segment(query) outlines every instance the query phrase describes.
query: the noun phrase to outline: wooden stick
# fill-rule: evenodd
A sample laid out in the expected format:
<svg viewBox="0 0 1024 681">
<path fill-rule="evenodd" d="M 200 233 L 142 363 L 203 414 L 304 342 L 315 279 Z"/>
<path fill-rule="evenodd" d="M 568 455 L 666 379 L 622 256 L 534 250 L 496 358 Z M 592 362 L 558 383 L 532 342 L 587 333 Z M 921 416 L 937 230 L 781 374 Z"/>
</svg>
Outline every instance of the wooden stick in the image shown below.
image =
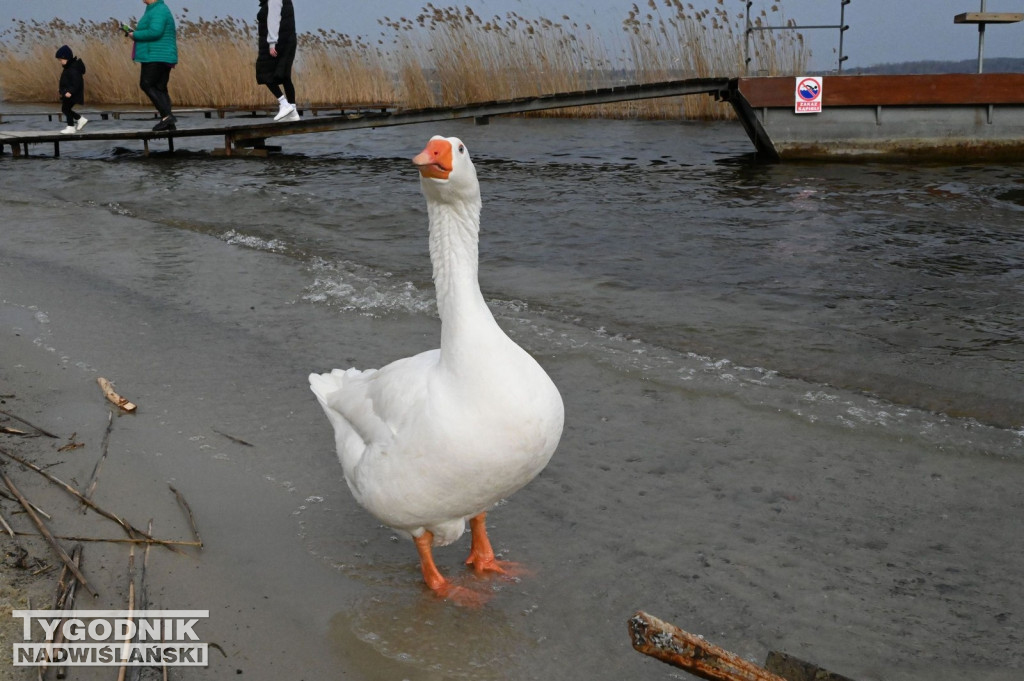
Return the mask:
<svg viewBox="0 0 1024 681">
<path fill-rule="evenodd" d="M 0 523 L 3 527 L 6 532 L 17 542 L 15 533 L 1 513 L 0 515 Z"/>
<path fill-rule="evenodd" d="M 67 619 L 67 613 L 73 610 L 77 584 L 77 580 L 72 575 L 72 577 L 55 603 L 54 610 L 59 609 L 63 611 L 64 615 L 58 628 L 54 643 L 59 645 L 63 640 L 64 636 L 63 631 L 63 620 Z M 82 546 L 79 544 L 74 547 L 72 555 L 76 566 L 81 567 Z M 66 675 L 66 666 L 62 665 L 57 668 L 56 675 L 58 679 L 63 679 Z M 62 574 L 62 579 L 67 576 Z"/>
<path fill-rule="evenodd" d="M 109 401 L 125 411 L 130 413 L 135 412 L 137 406 L 115 392 L 110 381 L 102 377 L 98 377 L 97 382 L 106 397 Z"/>
<path fill-rule="evenodd" d="M 173 485 L 169 485 L 169 487 L 176 497 L 180 505 L 183 507 L 187 514 L 193 534 L 200 547 L 204 546 L 199 534 L 193 513 L 189 505 L 183 496 Z"/>
<path fill-rule="evenodd" d="M 100 456 L 93 468 L 85 494 L 87 498 L 91 499 L 98 482 L 98 474 L 107 456 L 109 443 L 109 439 L 112 428 L 112 413 L 108 412 L 108 422 L 103 439 Z M 84 513 L 86 509 L 83 505 L 82 513 Z"/>
<path fill-rule="evenodd" d="M 781 676 L 788 681 L 854 681 L 848 677 L 832 672 L 779 651 L 769 651 L 765 666 L 768 670 Z"/>
<path fill-rule="evenodd" d="M 36 512 L 43 517 L 48 520 L 52 520 L 52 516 L 44 511 L 37 505 L 33 504 L 33 507 Z M 0 496 L 9 500 L 10 501 L 17 502 L 17 499 L 12 496 L 9 492 L 0 489 Z"/>
<path fill-rule="evenodd" d="M 139 582 L 140 582 L 140 594 L 139 605 L 141 610 L 148 610 L 148 586 L 146 581 L 150 544 L 147 544 L 144 550 Z M 142 667 L 139 665 L 134 665 L 131 670 L 129 677 L 130 681 L 138 681 L 141 677 Z M 151 535 L 153 531 L 153 522 L 151 518 L 148 523 L 147 530 Z M 138 636 L 138 631 L 132 641 L 135 641 Z"/>
<path fill-rule="evenodd" d="M 0 414 L 3 414 L 20 422 L 32 428 L 41 434 L 53 438 L 58 438 L 58 436 L 31 423 L 24 419 L 4 410 L 0 410 Z"/>
<path fill-rule="evenodd" d="M 95 599 L 98 595 L 88 584 L 84 576 L 74 564 L 69 556 L 52 535 L 42 520 L 34 511 L 29 503 L 9 478 L 5 472 L 0 471 L 0 477 L 11 492 L 19 500 L 26 512 L 53 549 L 76 578 L 82 585 Z"/>
<path fill-rule="evenodd" d="M 59 535 L 53 535 L 56 539 L 67 541 L 125 544 L 167 545 L 193 547 L 202 547 L 201 542 L 195 541 L 155 539 L 143 537 L 122 537 L 114 538 Z M 41 537 L 41 534 L 23 531 L 14 531 L 15 536 L 34 537 Z"/>
<path fill-rule="evenodd" d="M 69 593 L 73 585 L 77 583 L 65 565 L 60 572 L 52 610 L 63 610 Z M 71 555 L 74 563 L 81 569 L 81 562 L 82 544 L 76 544 L 73 548 Z M 59 536 L 55 538 L 62 539 Z"/>
<path fill-rule="evenodd" d="M 216 433 L 219 434 L 228 439 L 238 444 L 249 447 L 253 447 L 254 445 L 244 440 L 215 429 L 211 429 Z"/>
<path fill-rule="evenodd" d="M 638 611 L 629 621 L 629 628 L 634 648 L 640 652 L 682 669 L 693 675 L 714 681 L 787 681 L 782 678 L 744 659 L 642 611 Z"/>
<path fill-rule="evenodd" d="M 134 544 L 130 547 L 127 576 L 128 578 L 128 622 L 134 621 L 135 597 L 135 547 Z M 132 643 L 132 639 L 126 639 L 123 645 L 122 652 L 122 659 L 127 659 L 131 648 Z M 126 664 L 122 664 L 119 669 L 118 677 L 117 681 L 125 681 L 127 666 Z"/>
<path fill-rule="evenodd" d="M 178 553 L 185 553 L 168 542 L 156 539 L 110 512 L 105 510 L 83 495 L 75 488 L 32 463 L 27 461 L 0 447 L 1 454 L 38 473 L 60 487 L 73 496 L 82 501 L 93 510 L 119 524 L 128 533 L 129 537 L 134 537 L 136 533 L 151 541 Z"/>
</svg>

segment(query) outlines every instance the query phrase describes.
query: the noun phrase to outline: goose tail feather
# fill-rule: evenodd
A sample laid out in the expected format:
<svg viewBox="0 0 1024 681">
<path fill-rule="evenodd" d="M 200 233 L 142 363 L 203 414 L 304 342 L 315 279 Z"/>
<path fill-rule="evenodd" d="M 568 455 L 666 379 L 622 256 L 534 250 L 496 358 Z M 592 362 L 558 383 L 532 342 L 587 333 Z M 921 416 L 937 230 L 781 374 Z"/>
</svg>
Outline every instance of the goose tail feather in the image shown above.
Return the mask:
<svg viewBox="0 0 1024 681">
<path fill-rule="evenodd" d="M 309 375 L 310 388 L 317 399 L 333 428 L 339 459 L 347 476 L 353 471 L 366 449 L 366 442 L 354 426 L 343 413 L 332 407 L 332 396 L 336 396 L 344 387 L 348 372 L 336 369 L 330 373 L 318 374 L 314 373 Z"/>
</svg>

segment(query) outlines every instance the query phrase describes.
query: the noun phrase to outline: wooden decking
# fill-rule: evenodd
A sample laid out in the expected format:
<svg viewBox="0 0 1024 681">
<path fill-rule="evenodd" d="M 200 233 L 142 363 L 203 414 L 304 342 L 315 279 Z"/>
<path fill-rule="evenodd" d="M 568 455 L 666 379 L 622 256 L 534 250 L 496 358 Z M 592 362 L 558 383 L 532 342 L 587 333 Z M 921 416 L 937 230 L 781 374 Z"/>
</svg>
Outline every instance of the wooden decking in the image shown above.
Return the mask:
<svg viewBox="0 0 1024 681">
<path fill-rule="evenodd" d="M 632 85 L 467 104 L 456 107 L 441 107 L 411 110 L 394 110 L 379 106 L 355 109 L 336 107 L 307 108 L 301 121 L 283 122 L 230 119 L 227 114 L 247 113 L 252 118 L 266 112 L 243 107 L 216 109 L 179 109 L 178 130 L 155 132 L 150 129 L 153 118 L 148 120 L 144 128 L 125 121 L 126 112 L 119 112 L 119 125 L 106 126 L 93 120 L 80 132 L 63 136 L 60 132 L 20 131 L 0 132 L 0 153 L 8 146 L 15 156 L 27 156 L 32 144 L 53 144 L 54 156 L 60 156 L 60 145 L 90 140 L 141 141 L 146 152 L 153 140 L 166 140 L 169 150 L 173 151 L 174 140 L 191 137 L 220 137 L 224 144 L 213 151 L 224 155 L 247 154 L 265 155 L 270 148 L 266 144 L 267 139 L 281 136 L 472 118 L 483 124 L 491 117 L 562 108 L 653 98 L 699 94 L 718 95 L 728 86 L 728 79 L 701 78 Z M 185 113 L 203 114 L 203 123 L 193 126 Z M 88 116 L 88 109 L 81 109 Z"/>
<path fill-rule="evenodd" d="M 183 107 L 175 109 L 175 115 L 201 115 L 207 119 L 214 118 L 222 119 L 233 116 L 246 116 L 255 117 L 272 115 L 278 110 L 276 106 Z M 385 112 L 395 108 L 391 105 L 384 103 L 349 103 L 344 105 L 303 105 L 302 110 L 303 115 L 333 115 L 358 111 L 376 111 Z M 126 120 L 138 118 L 157 118 L 157 112 L 152 109 L 93 109 L 86 107 L 79 107 L 77 111 L 92 120 Z M 0 124 L 13 122 L 14 120 L 45 116 L 49 121 L 62 120 L 63 116 L 60 110 L 51 110 L 0 112 Z"/>
</svg>

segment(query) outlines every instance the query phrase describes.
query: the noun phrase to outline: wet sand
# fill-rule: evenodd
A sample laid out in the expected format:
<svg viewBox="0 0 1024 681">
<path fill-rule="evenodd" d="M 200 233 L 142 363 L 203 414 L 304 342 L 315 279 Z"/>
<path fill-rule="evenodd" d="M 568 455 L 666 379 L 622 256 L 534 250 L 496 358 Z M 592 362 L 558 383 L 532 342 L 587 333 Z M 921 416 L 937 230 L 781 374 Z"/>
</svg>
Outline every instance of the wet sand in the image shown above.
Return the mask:
<svg viewBox="0 0 1024 681">
<path fill-rule="evenodd" d="M 205 547 L 180 554 L 153 548 L 147 573 L 152 608 L 209 609 L 212 617 L 196 630 L 224 652 L 211 651 L 209 669 L 181 672 L 180 678 L 305 679 L 680 679 L 682 674 L 632 651 L 625 629 L 628 617 L 641 608 L 758 663 L 776 648 L 857 679 L 1019 679 L 1024 668 L 1024 544 L 1018 522 L 1024 509 L 1024 463 L 861 431 L 851 446 L 848 426 L 801 419 L 736 397 L 641 379 L 572 351 L 540 359 L 564 393 L 568 423 L 559 449 L 545 473 L 490 515 L 497 550 L 532 570 L 519 581 L 490 580 L 491 603 L 476 612 L 435 600 L 420 584 L 413 547 L 379 525 L 351 501 L 331 449 L 330 429 L 304 382 L 307 372 L 352 364 L 367 367 L 429 347 L 437 328 L 411 316 L 314 315 L 279 292 L 290 274 L 273 254 L 238 249 L 200 234 L 181 234 L 188 271 L 167 273 L 169 293 L 193 279 L 201 292 L 227 271 L 234 294 L 215 299 L 133 294 L 125 276 L 141 265 L 53 268 L 30 259 L 4 258 L 0 268 L 0 392 L 9 411 L 60 435 L 59 439 L 0 436 L 3 446 L 22 453 L 70 483 L 84 486 L 99 454 L 110 408 L 95 383 L 105 375 L 140 409 L 133 415 L 116 414 L 95 500 L 140 526 L 152 519 L 159 537 L 190 540 L 188 521 L 167 486 L 179 488 L 194 510 Z M 122 536 L 112 523 L 77 510 L 77 503 L 36 474 L 5 464 L 26 495 L 51 513 L 55 533 Z M 125 546 L 89 543 L 85 549 L 85 572 L 100 595 L 89 607 L 122 608 L 127 601 Z M 55 572 L 30 580 L 5 563 L 6 608 L 51 597 Z M 472 585 L 459 566 L 469 546 L 466 538 L 438 555 L 442 570 Z M 23 540 L 32 557 L 56 561 L 37 539 Z M 107 669 L 80 669 L 72 679 L 110 678 Z M 0 504 L 19 530 L 27 525 L 6 500 Z M 34 679 L 34 670 L 19 669 L 7 678 Z M 71 440 L 86 446 L 62 453 L 56 449 Z M 10 654 L 6 627 L 0 655 Z"/>
</svg>

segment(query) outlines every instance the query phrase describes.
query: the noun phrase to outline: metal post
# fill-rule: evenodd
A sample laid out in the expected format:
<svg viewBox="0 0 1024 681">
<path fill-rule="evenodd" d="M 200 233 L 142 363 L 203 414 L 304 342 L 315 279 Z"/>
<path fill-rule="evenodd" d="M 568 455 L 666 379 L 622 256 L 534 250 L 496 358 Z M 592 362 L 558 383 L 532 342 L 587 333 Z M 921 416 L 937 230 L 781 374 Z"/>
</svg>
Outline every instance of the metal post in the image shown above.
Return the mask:
<svg viewBox="0 0 1024 681">
<path fill-rule="evenodd" d="M 979 23 L 978 29 L 979 33 L 978 58 L 978 72 L 980 75 L 983 71 L 983 64 L 984 42 L 986 26 L 985 22 L 983 21 Z M 986 9 L 986 0 L 981 0 L 981 6 L 980 10 L 983 14 Z"/>
<path fill-rule="evenodd" d="M 750 11 L 752 4 L 752 0 L 747 0 L 746 5 L 746 19 L 745 42 L 745 48 L 744 75 L 749 76 L 749 65 L 751 60 L 750 53 L 751 22 L 750 15 Z"/>
<path fill-rule="evenodd" d="M 845 6 L 851 2 L 851 0 L 841 0 L 841 4 L 838 53 L 838 72 L 842 73 L 843 62 L 849 58 L 843 54 L 843 47 L 844 33 L 850 27 L 845 24 Z"/>
</svg>

